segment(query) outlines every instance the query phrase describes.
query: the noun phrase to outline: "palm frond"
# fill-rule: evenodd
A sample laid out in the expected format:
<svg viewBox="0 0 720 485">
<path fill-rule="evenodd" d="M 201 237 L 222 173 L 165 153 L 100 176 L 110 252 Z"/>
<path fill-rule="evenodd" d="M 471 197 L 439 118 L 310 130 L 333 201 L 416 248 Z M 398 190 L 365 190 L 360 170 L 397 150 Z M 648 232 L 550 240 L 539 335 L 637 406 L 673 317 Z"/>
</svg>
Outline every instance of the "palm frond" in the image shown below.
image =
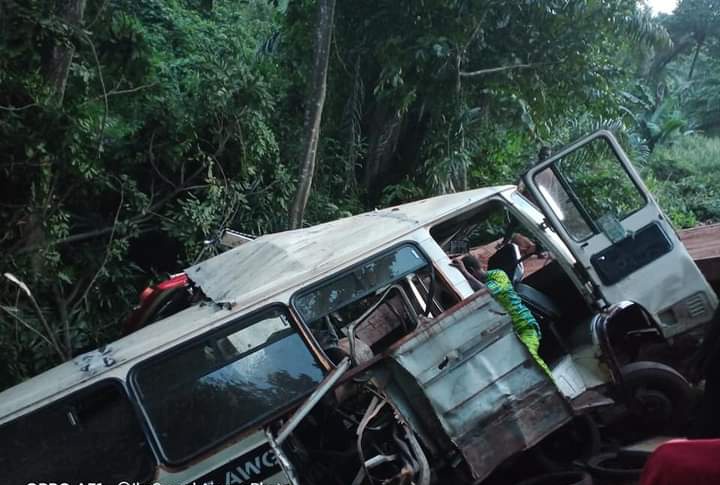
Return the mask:
<svg viewBox="0 0 720 485">
<path fill-rule="evenodd" d="M 666 49 L 670 49 L 673 44 L 671 37 L 666 28 L 654 19 L 649 10 L 636 10 L 634 14 L 623 17 L 618 26 L 620 30 L 629 35 L 632 40 L 643 44 L 650 47 Z"/>
</svg>

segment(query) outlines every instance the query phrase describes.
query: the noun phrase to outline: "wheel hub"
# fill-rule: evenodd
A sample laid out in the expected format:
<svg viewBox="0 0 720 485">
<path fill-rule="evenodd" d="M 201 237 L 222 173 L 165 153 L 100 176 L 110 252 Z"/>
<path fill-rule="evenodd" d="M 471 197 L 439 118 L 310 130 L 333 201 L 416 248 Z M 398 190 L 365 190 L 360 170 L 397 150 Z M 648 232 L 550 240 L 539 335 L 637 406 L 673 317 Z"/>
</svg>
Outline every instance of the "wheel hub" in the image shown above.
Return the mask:
<svg viewBox="0 0 720 485">
<path fill-rule="evenodd" d="M 634 395 L 635 399 L 639 406 L 639 411 L 648 419 L 654 421 L 662 421 L 672 418 L 673 408 L 671 399 L 664 393 L 658 390 L 641 388 L 636 391 Z"/>
</svg>

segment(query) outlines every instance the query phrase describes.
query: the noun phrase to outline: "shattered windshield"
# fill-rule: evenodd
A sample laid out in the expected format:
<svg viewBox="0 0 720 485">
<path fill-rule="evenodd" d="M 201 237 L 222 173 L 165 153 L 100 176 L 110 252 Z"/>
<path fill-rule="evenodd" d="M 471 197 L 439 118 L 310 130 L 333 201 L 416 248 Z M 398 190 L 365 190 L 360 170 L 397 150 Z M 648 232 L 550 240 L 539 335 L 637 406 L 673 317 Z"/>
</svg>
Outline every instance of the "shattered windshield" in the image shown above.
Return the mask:
<svg viewBox="0 0 720 485">
<path fill-rule="evenodd" d="M 367 295 L 427 266 L 428 262 L 414 246 L 405 245 L 361 265 L 337 278 L 298 296 L 294 298 L 293 302 L 296 309 L 305 322 L 313 322 Z"/>
<path fill-rule="evenodd" d="M 143 364 L 132 377 L 141 401 L 168 462 L 179 463 L 217 444 L 232 435 L 291 405 L 313 390 L 323 377 L 320 366 L 290 323 L 284 308 L 276 307 L 253 318 L 238 323 L 171 353 Z"/>
</svg>

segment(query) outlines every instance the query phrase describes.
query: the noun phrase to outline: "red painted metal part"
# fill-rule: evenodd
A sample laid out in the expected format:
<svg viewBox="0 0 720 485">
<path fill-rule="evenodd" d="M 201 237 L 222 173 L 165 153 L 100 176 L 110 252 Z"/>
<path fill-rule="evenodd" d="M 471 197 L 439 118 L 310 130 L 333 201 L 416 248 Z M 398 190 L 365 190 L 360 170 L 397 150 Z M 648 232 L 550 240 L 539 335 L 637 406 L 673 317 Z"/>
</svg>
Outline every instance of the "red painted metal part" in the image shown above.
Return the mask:
<svg viewBox="0 0 720 485">
<path fill-rule="evenodd" d="M 187 274 L 183 273 L 179 273 L 164 281 L 159 283 L 154 287 L 156 290 L 163 291 L 179 287 L 183 287 L 188 285 L 189 281 Z"/>
<path fill-rule="evenodd" d="M 147 287 L 140 293 L 139 300 L 139 304 L 128 317 L 123 326 L 123 334 L 128 334 L 142 327 L 142 324 L 146 314 L 152 306 L 153 302 L 164 292 L 178 288 L 187 287 L 190 283 L 187 274 L 183 273 L 179 273 L 171 276 L 170 278 L 159 283 L 153 286 Z"/>
</svg>

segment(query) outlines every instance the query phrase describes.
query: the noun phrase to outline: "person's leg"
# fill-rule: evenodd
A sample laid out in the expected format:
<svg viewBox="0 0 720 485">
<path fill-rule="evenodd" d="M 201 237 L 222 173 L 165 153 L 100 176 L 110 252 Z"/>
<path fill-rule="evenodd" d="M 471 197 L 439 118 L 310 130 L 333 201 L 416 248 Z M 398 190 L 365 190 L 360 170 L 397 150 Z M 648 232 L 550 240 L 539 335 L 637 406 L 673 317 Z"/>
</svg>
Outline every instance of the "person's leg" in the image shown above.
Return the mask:
<svg viewBox="0 0 720 485">
<path fill-rule="evenodd" d="M 540 339 L 536 331 L 532 328 L 527 327 L 518 333 L 518 338 L 522 341 L 537 364 L 545 371 L 548 376 L 552 379 L 552 374 L 549 368 L 542 358 L 540 357 L 538 352 L 540 344 Z"/>
</svg>

